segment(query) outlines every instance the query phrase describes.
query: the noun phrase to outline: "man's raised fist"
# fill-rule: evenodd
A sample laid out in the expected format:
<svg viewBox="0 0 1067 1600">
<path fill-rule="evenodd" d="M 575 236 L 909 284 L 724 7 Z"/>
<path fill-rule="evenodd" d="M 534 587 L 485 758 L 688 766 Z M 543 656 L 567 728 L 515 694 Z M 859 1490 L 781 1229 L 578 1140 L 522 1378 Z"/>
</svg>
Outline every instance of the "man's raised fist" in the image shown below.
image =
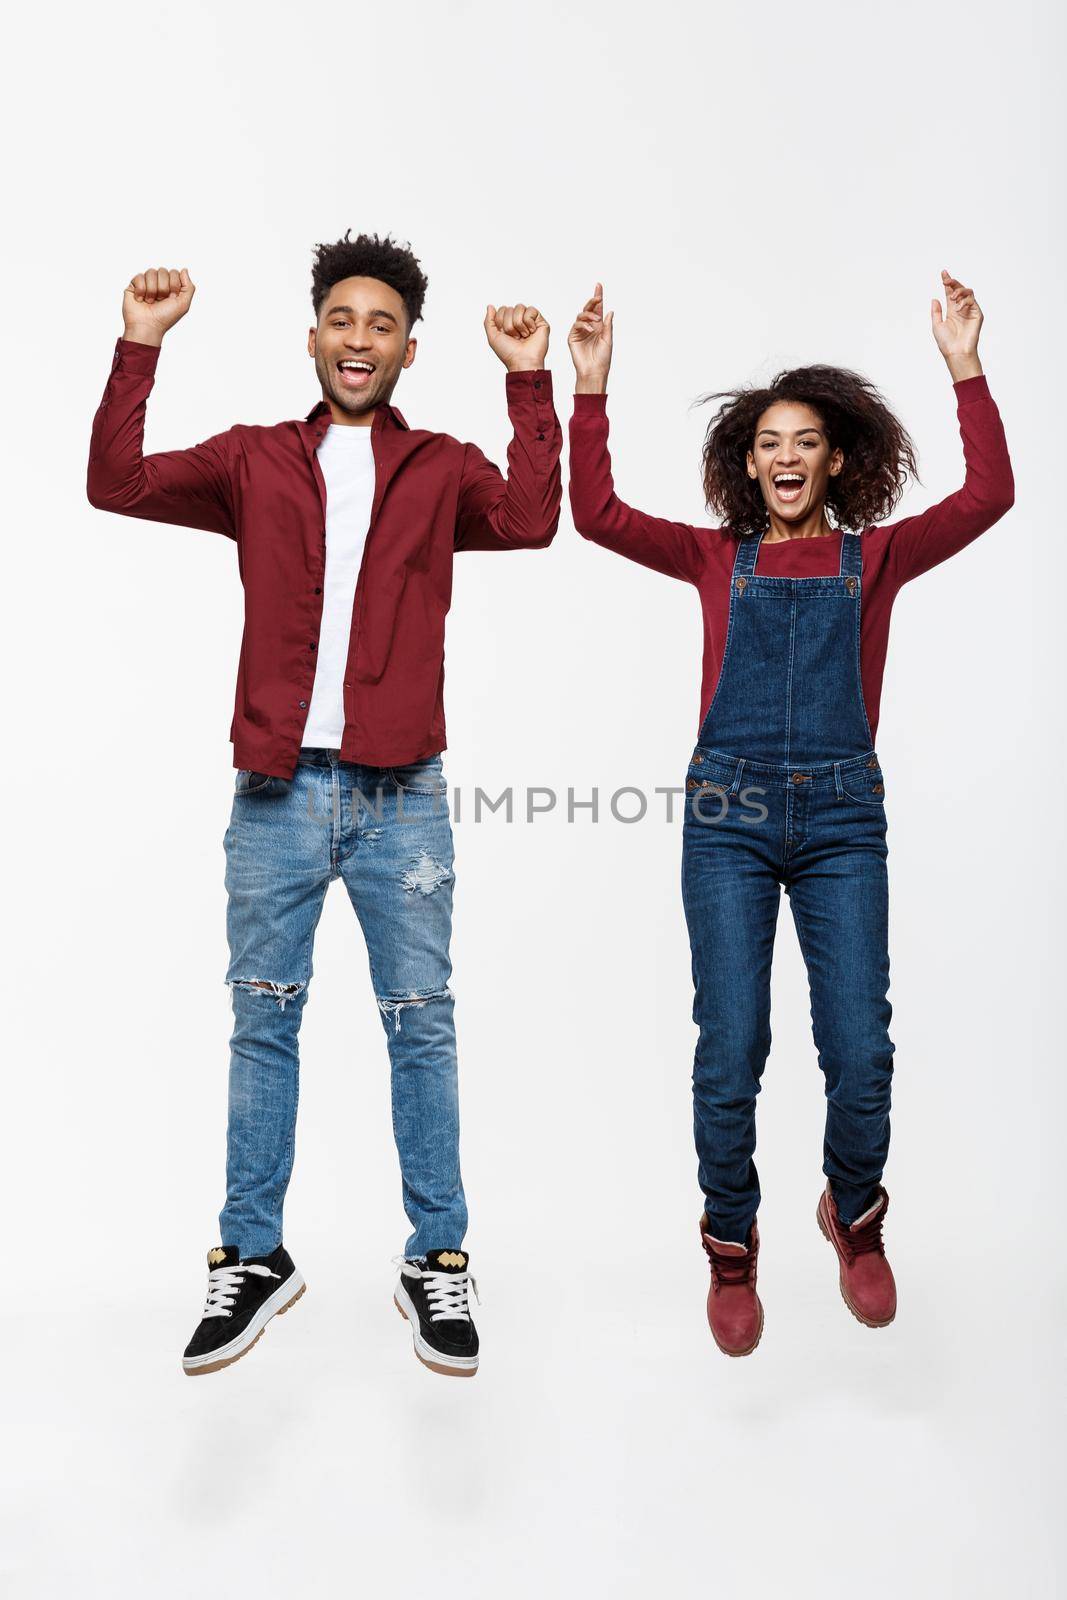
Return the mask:
<svg viewBox="0 0 1067 1600">
<path fill-rule="evenodd" d="M 195 289 L 187 269 L 151 268 L 134 276 L 124 291 L 123 304 L 124 336 L 132 341 L 159 346 L 165 333 L 188 311 Z"/>
</svg>

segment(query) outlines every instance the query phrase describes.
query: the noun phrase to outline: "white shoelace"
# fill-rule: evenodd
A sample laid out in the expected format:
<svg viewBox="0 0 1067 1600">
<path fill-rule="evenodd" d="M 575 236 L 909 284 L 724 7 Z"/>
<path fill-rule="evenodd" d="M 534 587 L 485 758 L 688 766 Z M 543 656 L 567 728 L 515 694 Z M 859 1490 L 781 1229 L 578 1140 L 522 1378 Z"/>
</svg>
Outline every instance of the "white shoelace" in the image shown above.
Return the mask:
<svg viewBox="0 0 1067 1600">
<path fill-rule="evenodd" d="M 264 1265 L 239 1263 L 210 1270 L 207 1296 L 203 1313 L 204 1318 L 232 1315 L 231 1307 L 242 1286 L 246 1274 L 280 1278 L 280 1274 L 274 1273 Z"/>
<path fill-rule="evenodd" d="M 431 1321 L 452 1320 L 471 1320 L 469 1311 L 468 1288 L 473 1291 L 476 1300 L 481 1303 L 476 1280 L 472 1274 L 435 1272 L 417 1268 L 420 1282 L 425 1286 L 428 1307 Z M 402 1269 L 414 1265 L 406 1258 L 402 1256 L 392 1258 Z"/>
<path fill-rule="evenodd" d="M 470 1320 L 468 1297 L 468 1284 L 478 1299 L 476 1279 L 466 1273 L 439 1273 L 423 1271 L 422 1281 L 426 1288 L 427 1302 L 433 1322 L 449 1319 Z"/>
</svg>

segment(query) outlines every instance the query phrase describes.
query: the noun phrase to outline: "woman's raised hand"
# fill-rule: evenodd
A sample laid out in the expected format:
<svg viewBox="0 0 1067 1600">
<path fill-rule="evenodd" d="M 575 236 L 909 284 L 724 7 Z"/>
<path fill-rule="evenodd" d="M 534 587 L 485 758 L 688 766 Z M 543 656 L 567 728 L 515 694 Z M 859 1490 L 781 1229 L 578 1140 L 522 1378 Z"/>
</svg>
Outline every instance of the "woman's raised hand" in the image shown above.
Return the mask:
<svg viewBox="0 0 1067 1600">
<path fill-rule="evenodd" d="M 935 297 L 931 303 L 932 330 L 936 342 L 949 367 L 954 381 L 981 374 L 982 368 L 977 353 L 978 336 L 983 322 L 983 315 L 974 297 L 973 289 L 966 287 L 942 268 L 941 275 L 947 308 L 942 312 L 941 302 Z"/>
<path fill-rule="evenodd" d="M 597 282 L 594 292 L 578 314 L 568 336 L 568 345 L 576 371 L 575 393 L 605 393 L 611 360 L 613 312 L 603 315 L 603 286 Z"/>
</svg>

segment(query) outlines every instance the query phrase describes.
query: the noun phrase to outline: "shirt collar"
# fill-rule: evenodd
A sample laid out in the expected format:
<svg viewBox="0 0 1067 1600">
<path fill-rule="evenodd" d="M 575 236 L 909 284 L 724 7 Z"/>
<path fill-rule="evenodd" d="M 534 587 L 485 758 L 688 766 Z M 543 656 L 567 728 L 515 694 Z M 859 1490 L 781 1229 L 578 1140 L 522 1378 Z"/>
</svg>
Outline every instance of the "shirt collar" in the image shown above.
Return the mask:
<svg viewBox="0 0 1067 1600">
<path fill-rule="evenodd" d="M 394 426 L 407 430 L 409 426 L 399 409 L 387 402 L 377 406 L 371 426 L 372 432 L 387 426 Z M 332 422 L 332 415 L 326 400 L 321 400 L 309 411 L 303 422 L 311 428 L 317 439 L 321 439 Z"/>
</svg>

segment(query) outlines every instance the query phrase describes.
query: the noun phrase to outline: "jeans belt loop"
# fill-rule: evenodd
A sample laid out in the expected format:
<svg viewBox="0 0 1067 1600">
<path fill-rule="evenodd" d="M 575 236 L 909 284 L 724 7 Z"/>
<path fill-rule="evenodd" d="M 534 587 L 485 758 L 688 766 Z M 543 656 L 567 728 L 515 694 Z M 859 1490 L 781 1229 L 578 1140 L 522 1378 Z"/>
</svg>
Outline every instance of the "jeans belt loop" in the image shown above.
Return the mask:
<svg viewBox="0 0 1067 1600">
<path fill-rule="evenodd" d="M 833 766 L 836 792 L 838 798 L 844 798 L 844 794 L 841 776 L 841 762 L 835 761 Z"/>
<path fill-rule="evenodd" d="M 743 770 L 745 765 L 745 758 L 739 758 L 733 783 L 730 792 L 733 796 L 738 794 L 741 786 Z"/>
</svg>

